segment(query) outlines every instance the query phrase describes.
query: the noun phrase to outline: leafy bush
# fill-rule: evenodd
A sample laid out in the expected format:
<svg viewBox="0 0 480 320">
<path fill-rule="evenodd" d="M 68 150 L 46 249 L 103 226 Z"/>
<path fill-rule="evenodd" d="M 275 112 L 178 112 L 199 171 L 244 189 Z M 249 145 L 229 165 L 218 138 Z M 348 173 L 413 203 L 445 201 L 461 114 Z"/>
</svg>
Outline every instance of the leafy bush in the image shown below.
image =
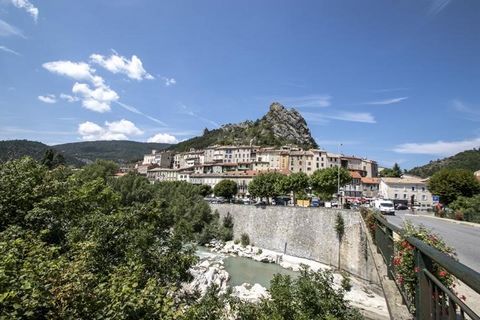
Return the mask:
<svg viewBox="0 0 480 320">
<path fill-rule="evenodd" d="M 480 195 L 476 195 L 472 197 L 460 197 L 450 204 L 450 209 L 454 212 L 455 216 L 451 217 L 456 219 L 459 218 L 463 218 L 463 220 L 471 222 L 480 223 Z"/>
<path fill-rule="evenodd" d="M 290 276 L 277 274 L 272 279 L 270 288 L 271 300 L 264 300 L 256 304 L 252 303 L 237 301 L 233 308 L 239 319 L 286 319 L 290 320 L 297 319 L 326 319 L 351 320 L 364 319 L 357 310 L 351 307 L 345 299 L 343 289 L 334 289 L 333 284 L 333 274 L 329 271 L 321 271 L 315 272 L 308 270 L 305 265 L 300 271 L 299 277 L 293 280 Z"/>
<path fill-rule="evenodd" d="M 234 241 L 234 245 L 235 243 L 236 245 L 240 244 L 240 240 L 239 239 L 235 239 Z"/>
<path fill-rule="evenodd" d="M 414 247 L 407 241 L 407 238 L 414 237 L 424 242 L 442 252 L 447 254 L 452 257 L 455 257 L 454 249 L 446 245 L 446 243 L 440 238 L 429 230 L 423 227 L 416 228 L 411 223 L 405 223 L 404 228 L 405 233 L 400 236 L 399 240 L 395 241 L 395 255 L 392 262 L 395 270 L 396 278 L 397 283 L 404 289 L 407 298 L 412 306 L 415 299 L 415 291 L 417 283 L 417 273 L 419 270 L 415 265 Z M 432 272 L 446 287 L 451 289 L 454 282 L 454 277 L 441 267 L 434 262 Z"/>
<path fill-rule="evenodd" d="M 242 232 L 240 241 L 242 245 L 242 246 L 246 246 L 250 244 L 250 242 L 249 235 L 245 233 L 243 233 Z"/>
<path fill-rule="evenodd" d="M 376 224 L 375 220 L 374 213 L 373 211 L 367 208 L 363 207 L 360 208 L 360 213 L 362 216 L 366 224 L 368 230 L 373 240 L 375 240 L 375 234 Z"/>
<path fill-rule="evenodd" d="M 341 287 L 347 292 L 351 291 L 352 286 L 351 279 L 350 275 L 348 273 L 344 272 L 342 272 L 342 274 Z"/>
</svg>

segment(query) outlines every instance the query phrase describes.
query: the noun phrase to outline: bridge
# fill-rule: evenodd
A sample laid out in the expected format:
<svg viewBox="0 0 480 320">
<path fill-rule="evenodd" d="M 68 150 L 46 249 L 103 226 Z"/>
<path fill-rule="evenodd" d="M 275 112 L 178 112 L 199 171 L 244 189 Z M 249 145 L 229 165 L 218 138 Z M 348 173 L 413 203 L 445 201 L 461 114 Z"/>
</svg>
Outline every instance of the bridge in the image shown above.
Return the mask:
<svg viewBox="0 0 480 320">
<path fill-rule="evenodd" d="M 407 244 L 413 252 L 414 260 L 414 268 L 416 275 L 415 290 L 413 296 L 409 296 L 408 291 L 404 284 L 399 280 L 397 267 L 394 262 L 394 258 L 397 254 L 397 249 L 394 243 L 399 236 L 404 235 L 405 230 L 389 221 L 383 216 L 376 214 L 374 218 L 374 232 L 368 236 L 369 240 L 375 247 L 378 255 L 374 259 L 382 283 L 390 313 L 391 319 L 417 319 L 421 320 L 434 319 L 438 320 L 449 319 L 469 319 L 480 320 L 479 315 L 473 309 L 478 309 L 480 302 L 480 273 L 448 255 L 443 253 L 424 242 L 414 237 L 406 237 Z M 453 275 L 462 285 L 463 290 L 467 292 L 473 292 L 471 301 L 463 301 L 454 290 L 443 283 L 434 269 Z M 476 259 L 480 258 L 479 253 Z"/>
</svg>

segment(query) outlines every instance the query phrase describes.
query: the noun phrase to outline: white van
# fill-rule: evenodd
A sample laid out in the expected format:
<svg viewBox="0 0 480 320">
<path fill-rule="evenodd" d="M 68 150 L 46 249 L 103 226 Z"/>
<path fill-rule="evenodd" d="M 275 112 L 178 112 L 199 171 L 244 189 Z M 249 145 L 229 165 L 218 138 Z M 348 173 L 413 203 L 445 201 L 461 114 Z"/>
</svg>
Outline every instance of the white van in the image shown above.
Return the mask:
<svg viewBox="0 0 480 320">
<path fill-rule="evenodd" d="M 390 214 L 393 215 L 395 214 L 395 210 L 393 202 L 389 200 L 377 199 L 374 204 L 375 209 L 379 210 L 382 214 L 386 214 L 386 215 Z"/>
</svg>

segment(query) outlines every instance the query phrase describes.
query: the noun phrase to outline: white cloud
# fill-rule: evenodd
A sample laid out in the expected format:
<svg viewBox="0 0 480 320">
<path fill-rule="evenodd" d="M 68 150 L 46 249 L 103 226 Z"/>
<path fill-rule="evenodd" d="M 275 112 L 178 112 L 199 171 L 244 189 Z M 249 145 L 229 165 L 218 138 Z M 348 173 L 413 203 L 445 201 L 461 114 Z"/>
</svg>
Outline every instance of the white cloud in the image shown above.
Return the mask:
<svg viewBox="0 0 480 320">
<path fill-rule="evenodd" d="M 147 142 L 164 143 L 173 144 L 178 143 L 178 139 L 174 136 L 166 133 L 159 133 L 151 137 L 147 140 Z"/>
<path fill-rule="evenodd" d="M 126 58 L 115 53 L 113 53 L 110 57 L 106 57 L 102 55 L 98 54 L 92 54 L 90 57 L 91 62 L 95 63 L 99 65 L 113 73 L 121 73 L 126 75 L 130 78 L 140 81 L 144 79 L 154 79 L 154 77 L 148 73 L 146 71 L 143 67 L 142 61 L 135 55 L 132 55 L 131 59 Z"/>
<path fill-rule="evenodd" d="M 91 89 L 89 85 L 84 83 L 78 83 L 78 82 L 73 85 L 72 91 L 73 93 L 82 97 L 82 105 L 86 108 L 101 113 L 106 112 L 111 110 L 110 105 L 113 102 L 117 101 L 119 98 L 118 94 L 107 86 L 105 85 L 97 87 L 98 88 Z"/>
<path fill-rule="evenodd" d="M 386 105 L 395 104 L 405 100 L 409 98 L 407 97 L 398 97 L 400 98 L 384 99 L 386 100 L 373 101 L 364 103 L 364 104 L 369 105 Z"/>
<path fill-rule="evenodd" d="M 117 133 L 122 133 L 128 135 L 140 135 L 144 133 L 139 129 L 130 121 L 123 119 L 122 120 L 115 122 L 105 122 L 106 126 L 110 132 Z"/>
<path fill-rule="evenodd" d="M 0 45 L 0 50 L 1 50 L 5 52 L 9 53 L 19 56 L 21 55 L 17 52 L 7 47 Z"/>
<path fill-rule="evenodd" d="M 353 122 L 370 123 L 377 123 L 373 116 L 369 113 L 358 112 L 348 112 L 340 111 L 340 112 L 333 114 L 309 113 L 308 112 L 302 113 L 305 118 L 309 121 L 314 122 L 321 124 L 329 123 L 328 122 L 329 119 L 333 120 L 337 120 Z"/>
<path fill-rule="evenodd" d="M 439 155 L 448 156 L 453 155 L 462 151 L 480 147 L 480 138 L 475 138 L 459 141 L 453 141 L 447 142 L 443 141 L 439 141 L 427 143 L 407 143 L 396 146 L 393 150 L 398 153 L 420 154 Z"/>
<path fill-rule="evenodd" d="M 27 38 L 23 35 L 23 32 L 19 29 L 14 26 L 11 25 L 5 21 L 0 19 L 0 36 L 6 37 L 11 36 L 18 36 L 23 38 Z"/>
<path fill-rule="evenodd" d="M 12 3 L 15 7 L 23 9 L 32 16 L 35 22 L 37 22 L 38 18 L 39 12 L 38 8 L 37 8 L 31 3 L 27 0 L 11 0 Z"/>
<path fill-rule="evenodd" d="M 53 104 L 57 102 L 55 95 L 51 94 L 49 94 L 45 96 L 40 95 L 39 97 L 38 95 L 38 99 L 43 102 L 49 104 Z"/>
<path fill-rule="evenodd" d="M 323 94 L 319 95 L 311 95 L 296 97 L 284 97 L 278 99 L 280 102 L 290 106 L 300 108 L 305 107 L 303 108 L 312 107 L 327 107 L 331 105 L 331 101 L 332 97 L 330 95 Z"/>
<path fill-rule="evenodd" d="M 71 103 L 79 101 L 80 99 L 77 97 L 62 93 L 61 92 L 60 97 L 61 99 L 66 100 L 66 101 Z"/>
<path fill-rule="evenodd" d="M 75 80 L 81 81 L 83 80 L 92 82 L 96 86 L 100 86 L 104 85 L 104 80 L 99 76 L 95 75 L 95 69 L 91 68 L 90 65 L 84 62 L 76 62 L 60 60 L 44 63 L 42 66 L 47 70 L 54 73 L 71 78 Z"/>
<path fill-rule="evenodd" d="M 143 132 L 135 126 L 135 124 L 127 120 L 123 119 L 115 122 L 105 122 L 105 126 L 103 127 L 95 123 L 89 121 L 79 124 L 78 132 L 82 137 L 83 140 L 125 140 L 129 139 L 129 136 L 135 136 L 143 134 Z"/>
<path fill-rule="evenodd" d="M 162 77 L 163 82 L 164 80 L 164 85 L 168 87 L 169 86 L 174 85 L 176 84 L 176 80 L 174 78 Z"/>
</svg>

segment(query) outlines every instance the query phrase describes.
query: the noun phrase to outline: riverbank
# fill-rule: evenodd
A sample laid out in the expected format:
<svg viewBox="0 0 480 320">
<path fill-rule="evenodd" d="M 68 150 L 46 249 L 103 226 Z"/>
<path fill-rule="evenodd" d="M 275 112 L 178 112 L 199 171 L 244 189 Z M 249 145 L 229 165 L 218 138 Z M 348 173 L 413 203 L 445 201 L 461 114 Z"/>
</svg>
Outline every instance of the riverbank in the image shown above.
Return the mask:
<svg viewBox="0 0 480 320">
<path fill-rule="evenodd" d="M 208 245 L 209 252 L 203 252 L 204 259 L 199 263 L 200 269 L 195 270 L 197 275 L 203 271 L 205 276 L 200 276 L 198 283 L 202 287 L 210 283 L 220 284 L 222 292 L 226 292 L 228 286 L 231 279 L 236 274 L 229 274 L 229 270 L 225 268 L 224 260 L 230 257 L 240 257 L 250 259 L 259 263 L 276 264 L 285 269 L 297 272 L 301 269 L 302 265 L 307 265 L 312 271 L 325 270 L 329 270 L 333 272 L 334 280 L 334 286 L 340 289 L 343 276 L 337 272 L 331 267 L 313 260 L 286 255 L 279 252 L 256 247 L 250 245 L 242 246 L 231 241 L 224 244 L 215 241 Z M 346 292 L 345 297 L 351 304 L 362 312 L 367 319 L 389 319 L 388 309 L 385 300 L 381 294 L 381 290 L 372 285 L 351 276 L 350 280 L 352 287 L 350 291 Z M 269 298 L 269 294 L 267 288 L 257 283 L 245 284 L 232 286 L 232 294 L 242 299 L 250 301 L 258 301 L 262 298 Z M 214 272 L 213 269 L 219 269 Z"/>
</svg>

